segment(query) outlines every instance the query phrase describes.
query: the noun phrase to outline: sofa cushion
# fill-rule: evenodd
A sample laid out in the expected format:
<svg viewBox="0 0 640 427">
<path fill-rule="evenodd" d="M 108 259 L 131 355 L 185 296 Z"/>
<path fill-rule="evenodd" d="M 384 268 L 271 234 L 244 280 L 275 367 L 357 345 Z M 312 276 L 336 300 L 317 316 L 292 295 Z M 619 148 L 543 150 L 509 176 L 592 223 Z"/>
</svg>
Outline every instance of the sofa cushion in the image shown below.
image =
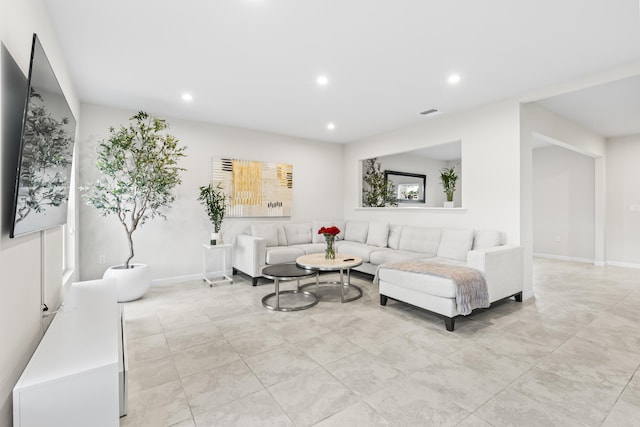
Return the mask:
<svg viewBox="0 0 640 427">
<path fill-rule="evenodd" d="M 474 231 L 469 229 L 447 229 L 442 230 L 442 237 L 438 247 L 437 256 L 440 257 L 449 258 L 457 260 L 465 261 L 467 254 L 471 249 L 473 243 Z"/>
<path fill-rule="evenodd" d="M 432 275 L 386 268 L 382 265 L 378 271 L 378 277 L 380 282 L 392 283 L 394 287 L 402 287 L 417 292 L 445 298 L 456 298 L 456 287 L 452 280 L 447 278 Z"/>
<path fill-rule="evenodd" d="M 399 245 L 401 236 L 401 234 L 403 227 L 402 225 L 396 225 L 392 224 L 390 227 L 388 241 L 388 247 L 395 250 L 399 249 Z"/>
<path fill-rule="evenodd" d="M 287 243 L 289 246 L 293 245 L 310 243 L 312 242 L 311 235 L 311 223 L 291 223 L 284 226 Z"/>
<path fill-rule="evenodd" d="M 288 246 L 288 244 L 284 228 L 284 224 L 280 223 L 276 223 L 278 232 L 278 246 Z"/>
<path fill-rule="evenodd" d="M 354 242 L 365 243 L 367 238 L 369 224 L 368 222 L 348 221 L 345 226 L 345 235 L 344 240 Z"/>
<path fill-rule="evenodd" d="M 293 247 L 302 249 L 305 253 L 305 254 L 322 253 L 325 251 L 326 247 L 326 243 L 306 243 L 308 244 L 304 244 L 296 245 Z"/>
<path fill-rule="evenodd" d="M 272 247 L 279 246 L 278 233 L 277 225 L 273 223 L 265 223 L 261 224 L 251 224 L 251 235 L 255 237 L 263 238 L 266 242 L 266 247 Z"/>
<path fill-rule="evenodd" d="M 478 230 L 475 234 L 473 245 L 473 249 L 484 249 L 504 245 L 503 235 L 501 232 L 494 230 Z"/>
<path fill-rule="evenodd" d="M 431 228 L 411 226 L 404 226 L 402 230 L 398 249 L 411 252 L 420 252 L 434 256 L 437 254 L 438 246 L 440 242 L 442 233 L 440 228 Z"/>
<path fill-rule="evenodd" d="M 364 263 L 369 262 L 370 254 L 381 249 L 379 248 L 361 243 L 344 240 L 336 242 L 336 252 L 345 255 L 352 255 L 356 256 L 361 257 Z"/>
<path fill-rule="evenodd" d="M 380 249 L 370 254 L 370 258 L 369 262 L 374 265 L 381 265 L 385 263 L 407 261 L 419 259 L 423 259 L 427 256 L 423 253 L 403 251 L 388 249 Z"/>
<path fill-rule="evenodd" d="M 344 222 L 338 221 L 314 221 L 312 225 L 312 243 L 324 243 L 325 239 L 322 234 L 318 234 L 318 230 L 323 227 L 328 227 L 335 226 L 340 229 L 340 233 L 336 236 L 336 240 L 340 240 L 344 239 L 345 226 Z"/>
<path fill-rule="evenodd" d="M 295 262 L 296 258 L 300 256 L 305 255 L 305 251 L 302 248 L 293 246 L 280 246 L 269 248 L 266 253 L 266 264 L 270 265 L 291 262 Z"/>
<path fill-rule="evenodd" d="M 389 224 L 385 222 L 370 222 L 369 225 L 366 243 L 369 245 L 380 247 L 387 247 L 389 232 Z"/>
</svg>

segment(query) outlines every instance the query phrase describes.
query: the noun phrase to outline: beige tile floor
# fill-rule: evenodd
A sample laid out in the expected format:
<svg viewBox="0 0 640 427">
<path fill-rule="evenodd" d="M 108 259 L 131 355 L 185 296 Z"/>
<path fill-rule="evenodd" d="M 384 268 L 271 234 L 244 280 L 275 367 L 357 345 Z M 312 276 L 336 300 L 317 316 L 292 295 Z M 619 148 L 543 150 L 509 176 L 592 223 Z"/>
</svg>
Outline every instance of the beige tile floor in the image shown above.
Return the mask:
<svg viewBox="0 0 640 427">
<path fill-rule="evenodd" d="M 126 304 L 130 369 L 129 414 L 121 420 L 121 426 L 389 426 L 640 426 L 640 319 L 640 271 L 537 259 L 534 263 L 534 298 L 518 303 L 512 300 L 457 321 L 454 333 L 447 332 L 440 318 L 391 300 L 386 307 L 379 307 L 377 289 L 365 275 L 351 278 L 364 289 L 364 298 L 347 304 L 323 302 L 306 311 L 287 313 L 266 311 L 261 305 L 261 298 L 274 289 L 268 281 L 254 287 L 237 275 L 235 284 L 211 288 L 198 281 L 154 288 L 141 300 Z"/>
</svg>

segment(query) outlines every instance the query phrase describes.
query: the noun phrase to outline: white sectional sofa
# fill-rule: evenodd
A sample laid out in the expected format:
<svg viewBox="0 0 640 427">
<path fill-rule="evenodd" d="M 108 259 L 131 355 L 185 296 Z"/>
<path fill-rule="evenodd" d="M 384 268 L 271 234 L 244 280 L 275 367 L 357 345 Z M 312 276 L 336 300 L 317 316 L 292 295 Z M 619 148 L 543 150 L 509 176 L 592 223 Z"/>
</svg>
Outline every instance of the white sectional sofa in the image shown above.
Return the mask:
<svg viewBox="0 0 640 427">
<path fill-rule="evenodd" d="M 363 264 L 354 270 L 378 276 L 380 291 L 380 303 L 384 306 L 389 298 L 405 302 L 442 315 L 448 330 L 453 330 L 455 317 L 461 315 L 456 309 L 455 286 L 452 280 L 431 275 L 393 269 L 384 267 L 385 263 L 415 260 L 458 266 L 472 267 L 482 272 L 488 287 L 490 303 L 512 296 L 521 302 L 523 285 L 522 247 L 506 246 L 504 234 L 498 231 L 442 228 L 396 225 L 380 222 L 349 221 L 345 223 L 316 221 L 312 223 L 257 223 L 252 225 L 249 234 L 240 234 L 235 237 L 233 267 L 251 277 L 255 286 L 263 268 L 269 265 L 294 261 L 300 255 L 323 252 L 325 248 L 324 237 L 316 232 L 323 226 L 337 225 L 341 230 L 336 240 L 336 252 L 359 256 L 363 259 Z"/>
<path fill-rule="evenodd" d="M 380 304 L 384 306 L 389 298 L 407 303 L 441 315 L 444 319 L 447 331 L 454 331 L 455 318 L 465 314 L 458 311 L 456 300 L 456 284 L 450 279 L 437 276 L 387 268 L 383 264 L 378 271 L 378 279 L 380 299 Z M 420 260 L 426 262 L 449 263 L 456 265 L 462 265 L 473 268 L 482 272 L 487 284 L 490 303 L 511 297 L 520 302 L 522 301 L 523 283 L 523 248 L 516 246 L 499 246 L 475 249 L 467 252 L 466 261 L 454 260 L 443 257 L 436 257 Z"/>
<path fill-rule="evenodd" d="M 327 222 L 299 223 L 289 223 L 273 222 L 271 223 L 255 223 L 243 234 L 237 234 L 234 239 L 233 250 L 233 266 L 234 272 L 239 271 L 246 274 L 252 278 L 253 286 L 256 286 L 258 280 L 262 275 L 262 270 L 267 266 L 281 263 L 294 262 L 297 257 L 307 254 L 324 252 L 326 245 L 323 236 L 316 233 L 323 226 L 336 225 L 343 231 L 345 223 Z M 338 240 L 343 237 L 344 232 L 337 236 Z"/>
</svg>

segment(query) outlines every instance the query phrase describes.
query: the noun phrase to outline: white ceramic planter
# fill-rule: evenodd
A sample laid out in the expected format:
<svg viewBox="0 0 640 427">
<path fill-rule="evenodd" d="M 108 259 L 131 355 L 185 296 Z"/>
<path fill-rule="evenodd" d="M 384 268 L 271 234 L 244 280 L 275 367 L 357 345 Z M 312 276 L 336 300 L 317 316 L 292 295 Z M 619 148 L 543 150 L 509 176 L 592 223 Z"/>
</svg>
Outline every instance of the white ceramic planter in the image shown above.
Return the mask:
<svg viewBox="0 0 640 427">
<path fill-rule="evenodd" d="M 216 245 L 220 243 L 219 240 L 219 233 L 213 232 L 211 234 L 211 239 L 210 244 L 212 245 Z"/>
<path fill-rule="evenodd" d="M 151 283 L 151 278 L 149 266 L 145 264 L 129 264 L 133 268 L 125 269 L 122 265 L 109 267 L 104 273 L 103 278 L 116 278 L 116 283 L 118 302 L 123 302 L 132 301 L 140 298 L 149 290 Z"/>
<path fill-rule="evenodd" d="M 447 208 L 453 208 L 454 206 L 454 202 L 450 202 L 446 201 L 444 203 L 444 207 Z"/>
</svg>

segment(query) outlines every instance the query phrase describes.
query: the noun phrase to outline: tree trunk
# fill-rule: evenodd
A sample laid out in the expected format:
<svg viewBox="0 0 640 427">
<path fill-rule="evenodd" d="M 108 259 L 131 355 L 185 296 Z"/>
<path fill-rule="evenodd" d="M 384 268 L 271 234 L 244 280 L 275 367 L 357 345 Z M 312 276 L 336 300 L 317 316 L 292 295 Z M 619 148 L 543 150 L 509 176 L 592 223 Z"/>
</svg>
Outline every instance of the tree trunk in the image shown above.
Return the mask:
<svg viewBox="0 0 640 427">
<path fill-rule="evenodd" d="M 129 247 L 129 256 L 126 261 L 125 264 L 125 268 L 130 268 L 130 262 L 134 256 L 134 252 L 132 236 L 133 231 L 130 231 L 132 232 L 127 231 L 127 235 Z"/>
</svg>

